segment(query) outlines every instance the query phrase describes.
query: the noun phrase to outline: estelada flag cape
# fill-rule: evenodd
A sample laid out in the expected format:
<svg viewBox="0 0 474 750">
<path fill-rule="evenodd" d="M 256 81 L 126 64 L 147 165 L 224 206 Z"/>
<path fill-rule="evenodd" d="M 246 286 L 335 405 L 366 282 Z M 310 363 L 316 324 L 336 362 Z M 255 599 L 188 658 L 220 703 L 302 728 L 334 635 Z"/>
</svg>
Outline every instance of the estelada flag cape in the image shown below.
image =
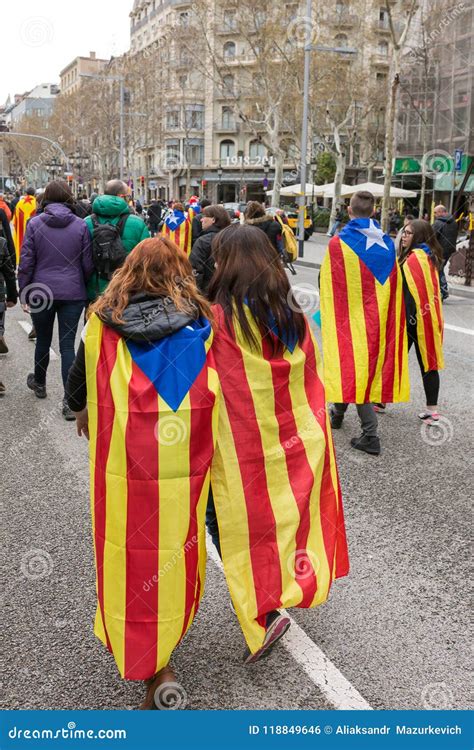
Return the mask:
<svg viewBox="0 0 474 750">
<path fill-rule="evenodd" d="M 269 337 L 263 337 L 248 310 L 249 319 L 259 346 L 253 350 L 244 339 L 236 320 L 230 332 L 223 321 L 222 309 L 216 305 L 214 310 L 219 326 L 212 346 L 221 388 L 217 444 L 211 471 L 211 480 L 219 530 L 224 569 L 232 600 L 248 646 L 253 654 L 264 644 L 266 614 L 280 607 L 315 607 L 327 599 L 332 581 L 348 573 L 348 557 L 341 495 L 330 427 L 327 415 L 319 351 L 308 325 L 303 345 L 290 342 L 281 355 L 273 355 Z"/>
<path fill-rule="evenodd" d="M 407 338 L 403 292 L 403 282 L 396 258 L 394 243 L 381 229 L 375 220 L 361 218 L 350 221 L 337 237 L 332 238 L 322 264 L 320 276 L 320 303 L 325 386 L 327 400 L 338 403 L 399 402 L 409 401 L 409 384 Z"/>
<path fill-rule="evenodd" d="M 174 210 L 167 216 L 162 228 L 162 234 L 170 239 L 189 256 L 191 251 L 192 240 L 191 235 L 191 223 L 183 212 Z"/>
<path fill-rule="evenodd" d="M 420 247 L 413 249 L 402 266 L 408 288 L 415 302 L 416 308 L 416 326 L 418 343 L 425 371 L 444 369 L 443 340 L 444 325 L 440 289 L 439 276 L 434 264 L 430 259 L 430 249 L 425 244 Z"/>
<path fill-rule="evenodd" d="M 26 195 L 18 201 L 15 209 L 13 221 L 14 229 L 14 241 L 16 253 L 16 257 L 17 265 L 19 262 L 21 249 L 23 242 L 27 223 L 30 218 L 35 215 L 36 209 L 36 199 L 34 196 Z"/>
<path fill-rule="evenodd" d="M 88 324 L 85 339 L 88 411 L 89 415 L 91 504 L 98 604 L 94 632 L 113 654 L 122 677 L 136 680 L 149 678 L 168 663 L 172 652 L 192 623 L 204 590 L 206 556 L 205 539 L 205 516 L 209 487 L 209 470 L 214 448 L 217 413 L 217 378 L 210 351 L 212 332 L 208 321 L 197 322 L 160 341 L 143 344 L 127 341 L 93 315 Z"/>
</svg>

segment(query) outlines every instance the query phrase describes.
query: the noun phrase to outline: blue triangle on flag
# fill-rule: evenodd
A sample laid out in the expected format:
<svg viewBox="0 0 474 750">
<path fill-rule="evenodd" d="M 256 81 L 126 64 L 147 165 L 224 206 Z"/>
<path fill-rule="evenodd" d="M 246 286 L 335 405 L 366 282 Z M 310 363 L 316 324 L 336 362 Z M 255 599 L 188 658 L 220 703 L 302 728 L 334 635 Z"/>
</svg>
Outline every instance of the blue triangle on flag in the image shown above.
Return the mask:
<svg viewBox="0 0 474 750">
<path fill-rule="evenodd" d="M 200 373 L 206 361 L 206 350 L 205 343 L 211 332 L 211 326 L 207 320 L 201 319 L 161 340 L 144 343 L 128 340 L 126 344 L 132 358 L 135 363 L 154 385 L 157 392 L 173 411 L 176 412 Z"/>
<path fill-rule="evenodd" d="M 375 220 L 367 218 L 357 218 L 350 221 L 339 233 L 339 239 L 348 245 L 369 270 L 382 285 L 386 282 L 392 271 L 396 260 L 395 246 L 393 240 L 381 230 L 380 225 Z"/>
</svg>

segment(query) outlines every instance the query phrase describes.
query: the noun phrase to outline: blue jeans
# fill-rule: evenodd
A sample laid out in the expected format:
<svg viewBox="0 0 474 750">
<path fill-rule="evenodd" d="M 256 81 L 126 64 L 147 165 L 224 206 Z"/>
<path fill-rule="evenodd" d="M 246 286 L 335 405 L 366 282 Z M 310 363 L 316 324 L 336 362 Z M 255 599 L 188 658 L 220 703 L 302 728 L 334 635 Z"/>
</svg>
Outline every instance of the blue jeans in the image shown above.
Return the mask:
<svg viewBox="0 0 474 750">
<path fill-rule="evenodd" d="M 76 334 L 80 317 L 85 305 L 85 301 L 65 301 L 55 300 L 49 303 L 51 306 L 46 309 L 35 312 L 31 306 L 31 316 L 36 333 L 35 362 L 34 376 L 37 383 L 42 385 L 46 384 L 46 375 L 50 357 L 50 349 L 56 315 L 58 319 L 59 339 L 59 345 L 61 357 L 61 371 L 64 388 L 66 384 L 69 370 L 75 358 L 75 352 L 74 347 Z"/>
<path fill-rule="evenodd" d="M 448 261 L 443 260 L 442 264 L 439 271 L 440 283 L 440 288 L 441 294 L 443 299 L 449 295 L 449 291 L 447 279 L 445 274 L 445 270 L 444 270 L 446 266 Z"/>
<path fill-rule="evenodd" d="M 333 224 L 328 234 L 333 237 L 336 233 L 341 223 L 340 221 L 336 220 Z"/>
</svg>

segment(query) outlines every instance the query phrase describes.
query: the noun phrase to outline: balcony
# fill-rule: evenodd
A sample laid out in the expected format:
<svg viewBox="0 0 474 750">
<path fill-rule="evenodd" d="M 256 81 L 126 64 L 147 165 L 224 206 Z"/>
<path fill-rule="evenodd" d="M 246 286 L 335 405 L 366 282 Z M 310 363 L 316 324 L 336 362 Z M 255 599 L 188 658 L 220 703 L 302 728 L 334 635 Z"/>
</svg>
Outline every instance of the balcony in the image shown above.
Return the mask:
<svg viewBox="0 0 474 750">
<path fill-rule="evenodd" d="M 346 13 L 348 14 L 344 14 L 337 15 L 329 20 L 330 25 L 336 28 L 350 28 L 354 26 L 359 20 L 356 14 Z"/>
<path fill-rule="evenodd" d="M 215 133 L 228 134 L 233 134 L 235 135 L 239 133 L 240 129 L 240 123 L 235 122 L 231 123 L 231 122 L 226 123 L 218 122 L 213 123 L 213 129 Z"/>
</svg>

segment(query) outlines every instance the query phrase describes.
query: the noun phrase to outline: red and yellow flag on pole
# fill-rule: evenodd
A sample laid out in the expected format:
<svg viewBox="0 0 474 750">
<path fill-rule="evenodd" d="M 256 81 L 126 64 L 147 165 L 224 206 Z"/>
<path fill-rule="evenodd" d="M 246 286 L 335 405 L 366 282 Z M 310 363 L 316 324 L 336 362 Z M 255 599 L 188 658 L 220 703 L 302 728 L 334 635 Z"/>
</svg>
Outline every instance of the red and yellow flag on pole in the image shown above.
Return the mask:
<svg viewBox="0 0 474 750">
<path fill-rule="evenodd" d="M 205 537 L 205 516 L 209 487 L 209 470 L 214 448 L 217 419 L 217 377 L 209 351 L 213 335 L 209 323 L 203 321 L 192 329 L 187 327 L 161 341 L 148 344 L 129 343 L 93 315 L 89 321 L 85 340 L 90 446 L 91 503 L 98 603 L 94 632 L 113 654 L 121 675 L 128 679 L 139 680 L 149 678 L 168 663 L 172 652 L 193 622 L 204 588 L 206 558 Z"/>
<path fill-rule="evenodd" d="M 444 369 L 443 340 L 444 324 L 438 272 L 429 256 L 430 250 L 426 245 L 410 252 L 402 267 L 407 285 L 416 305 L 416 326 L 418 343 L 425 371 Z"/>
<path fill-rule="evenodd" d="M 327 400 L 338 403 L 399 402 L 409 401 L 409 384 L 407 338 L 402 276 L 397 261 L 393 242 L 373 219 L 354 219 L 342 230 L 339 236 L 331 239 L 321 268 L 320 281 L 320 303 L 325 386 Z"/>
<path fill-rule="evenodd" d="M 280 355 L 273 355 L 270 342 L 262 337 L 250 313 L 249 320 L 258 342 L 258 350 L 252 349 L 244 339 L 236 321 L 231 332 L 224 325 L 221 307 L 214 308 L 220 327 L 214 338 L 213 349 L 222 395 L 219 411 L 218 437 L 211 475 L 225 574 L 236 612 L 251 652 L 255 653 L 264 643 L 266 614 L 280 607 L 315 607 L 327 599 L 332 581 L 348 573 L 348 557 L 341 495 L 330 428 L 327 414 L 319 351 L 308 325 L 303 344 L 288 348 Z"/>
<path fill-rule="evenodd" d="M 14 241 L 16 253 L 16 258 L 17 264 L 19 264 L 20 254 L 28 220 L 35 215 L 36 209 L 36 199 L 34 196 L 26 195 L 18 201 L 15 210 L 13 219 L 14 231 Z"/>
</svg>

